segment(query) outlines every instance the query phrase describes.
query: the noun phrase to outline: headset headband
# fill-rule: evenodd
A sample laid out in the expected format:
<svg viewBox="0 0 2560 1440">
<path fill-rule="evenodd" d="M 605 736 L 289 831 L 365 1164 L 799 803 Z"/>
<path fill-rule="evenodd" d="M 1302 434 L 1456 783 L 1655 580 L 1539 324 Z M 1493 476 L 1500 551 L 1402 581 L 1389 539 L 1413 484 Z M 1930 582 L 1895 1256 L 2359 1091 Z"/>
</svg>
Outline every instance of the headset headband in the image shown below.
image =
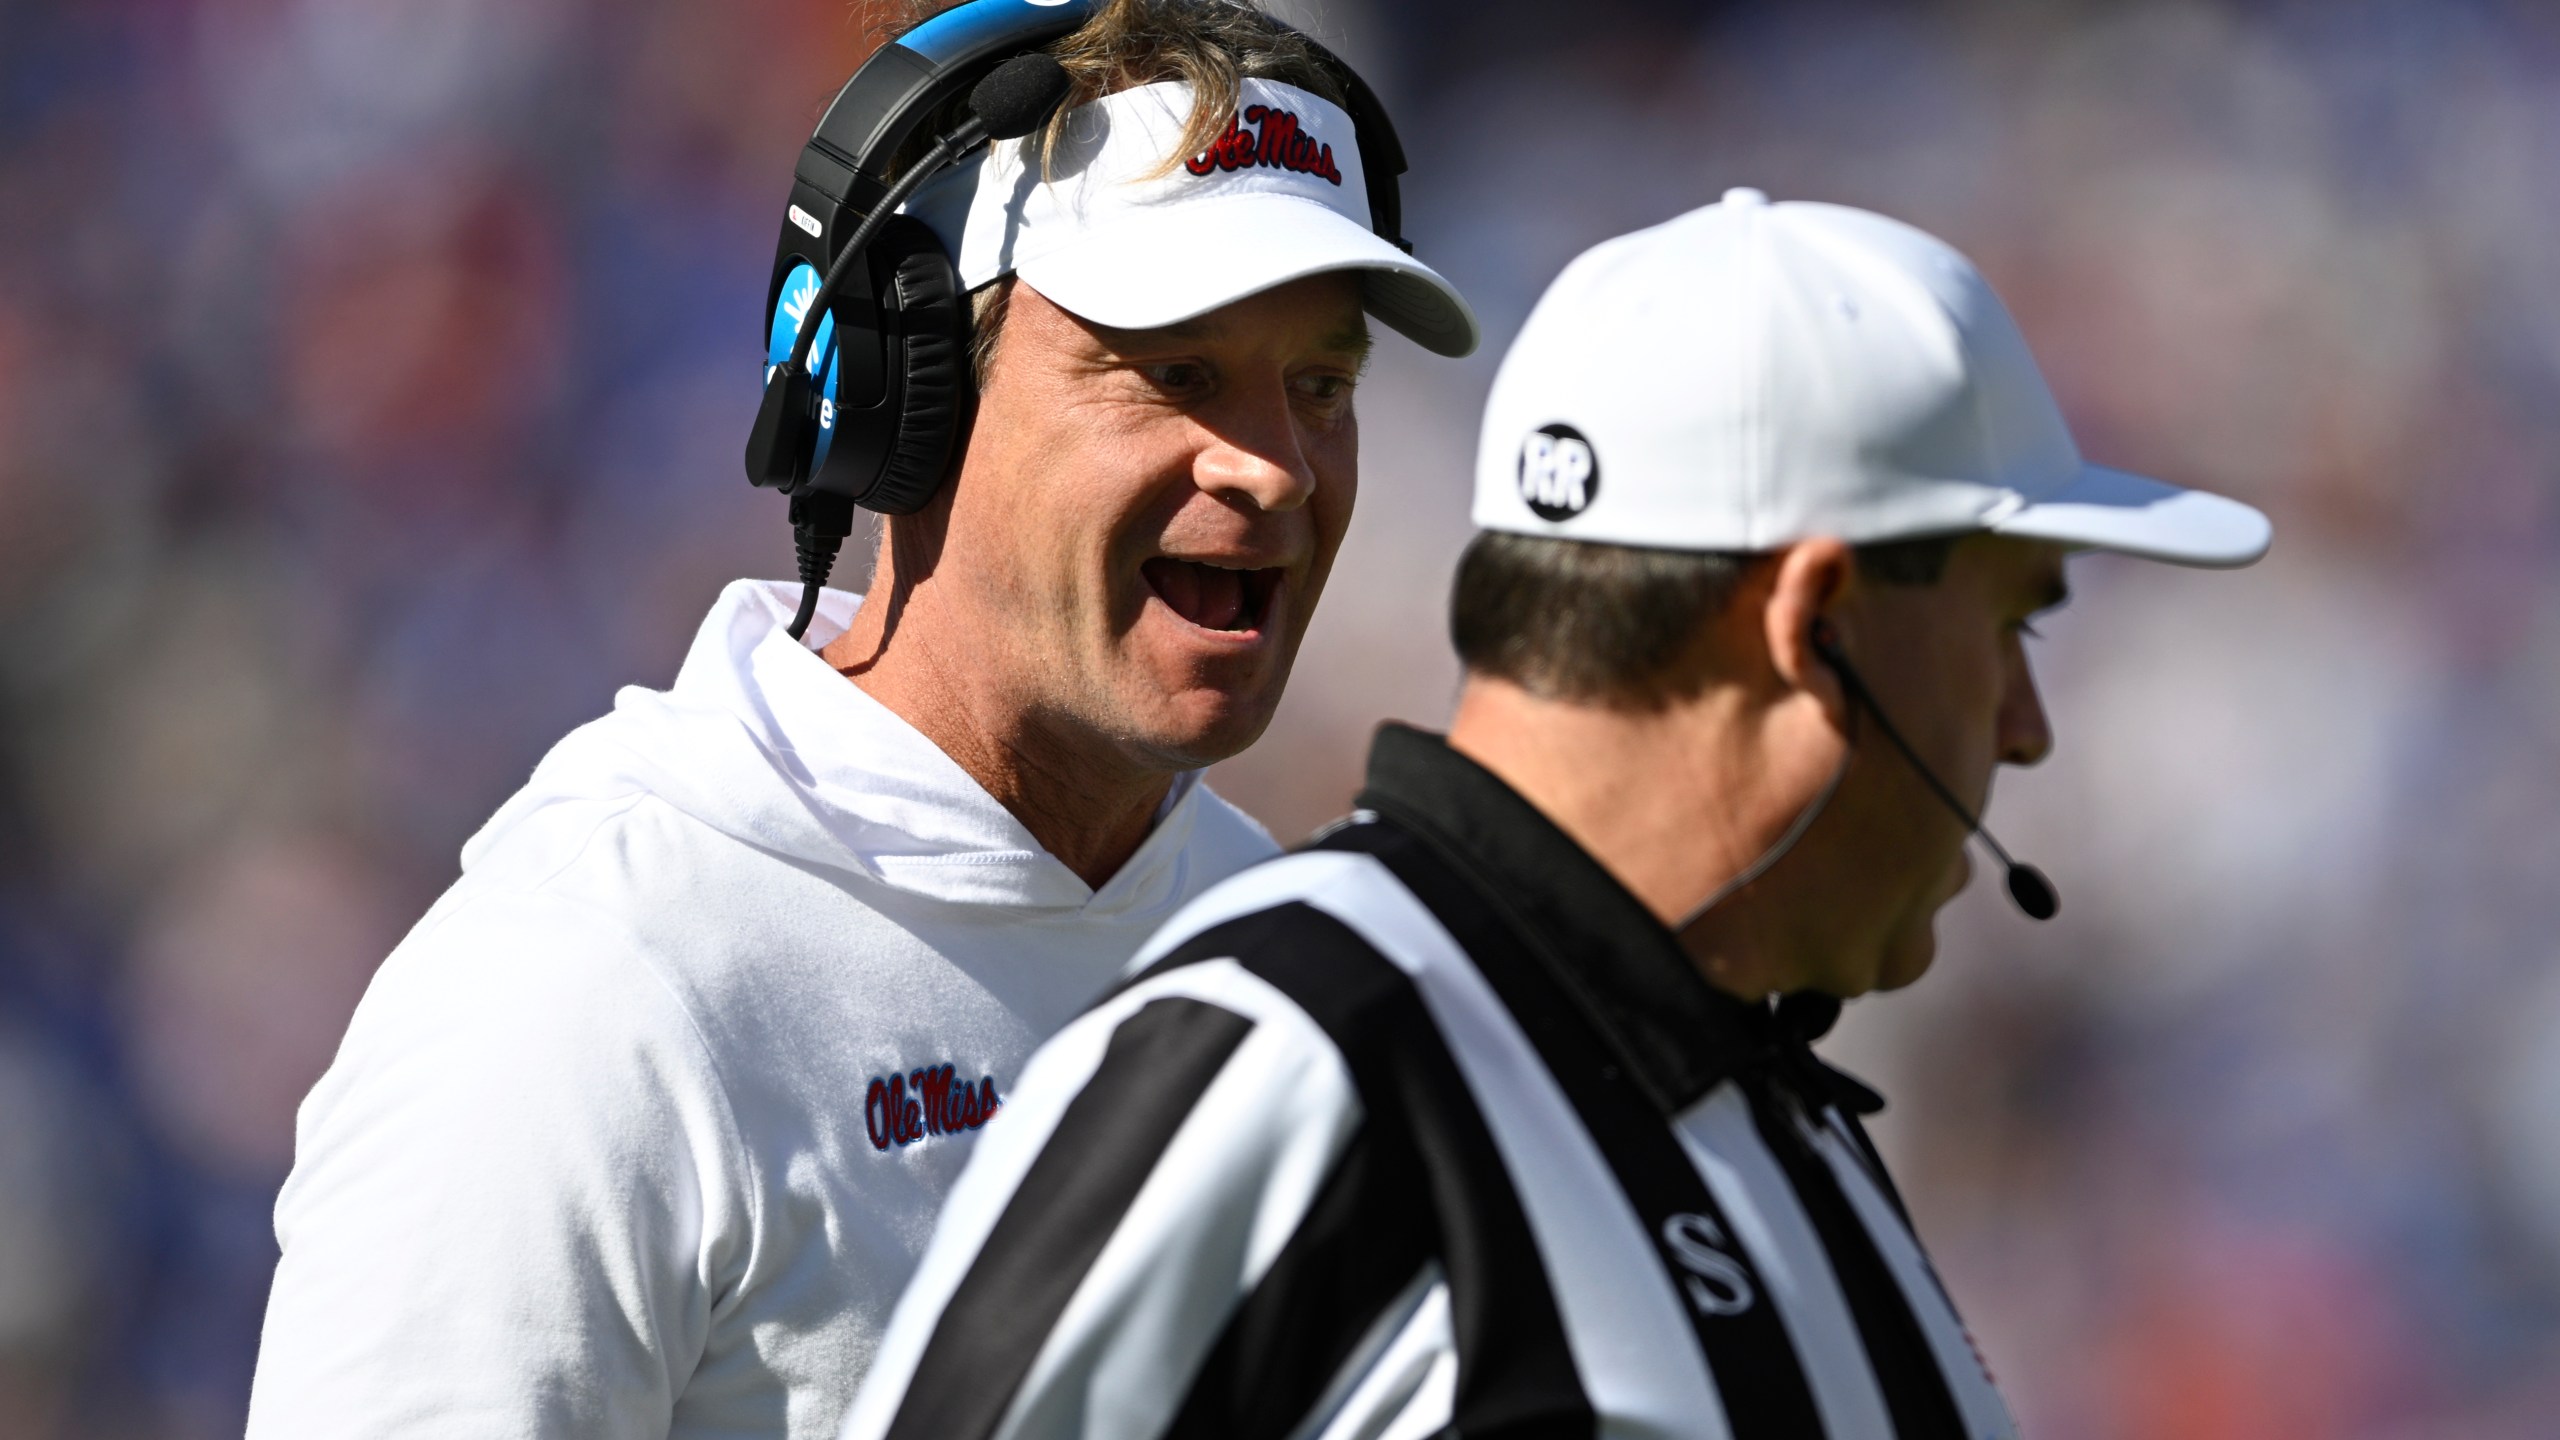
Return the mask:
<svg viewBox="0 0 2560 1440">
<path fill-rule="evenodd" d="M 919 127 L 997 62 L 1054 41 L 1082 27 L 1099 8 L 1100 0 L 971 0 L 929 19 L 878 51 L 844 84 L 799 158 L 795 176 L 833 200 L 867 211 L 887 189 L 883 175 Z"/>
</svg>

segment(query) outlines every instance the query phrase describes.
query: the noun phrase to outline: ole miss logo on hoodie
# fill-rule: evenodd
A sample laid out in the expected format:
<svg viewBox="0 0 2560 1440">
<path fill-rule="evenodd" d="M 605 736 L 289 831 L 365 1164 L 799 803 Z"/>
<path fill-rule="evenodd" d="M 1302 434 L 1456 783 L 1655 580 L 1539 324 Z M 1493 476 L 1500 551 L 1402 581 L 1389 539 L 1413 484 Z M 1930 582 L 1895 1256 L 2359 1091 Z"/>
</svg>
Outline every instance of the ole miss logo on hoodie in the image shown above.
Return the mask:
<svg viewBox="0 0 2560 1440">
<path fill-rule="evenodd" d="M 953 1135 L 982 1128 L 1002 1104 L 991 1074 L 973 1082 L 958 1079 L 955 1066 L 948 1063 L 870 1079 L 864 1107 L 867 1135 L 877 1151 L 908 1146 L 932 1136 Z"/>
</svg>

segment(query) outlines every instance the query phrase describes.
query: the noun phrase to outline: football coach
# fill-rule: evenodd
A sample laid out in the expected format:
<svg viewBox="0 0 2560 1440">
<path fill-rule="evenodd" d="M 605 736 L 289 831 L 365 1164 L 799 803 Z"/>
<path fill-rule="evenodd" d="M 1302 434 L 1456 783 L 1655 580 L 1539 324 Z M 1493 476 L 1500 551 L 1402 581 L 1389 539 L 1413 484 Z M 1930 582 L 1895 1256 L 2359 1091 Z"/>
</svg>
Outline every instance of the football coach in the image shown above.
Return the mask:
<svg viewBox="0 0 2560 1440">
<path fill-rule="evenodd" d="M 1933 958 L 1932 917 L 1967 881 L 1965 846 L 1998 765 L 2037 763 L 2053 743 L 2024 648 L 2031 617 L 2063 600 L 2067 553 L 2095 547 L 2199 566 L 2245 565 L 2268 544 L 2267 522 L 2248 506 L 2083 463 L 2013 322 L 1973 268 L 1945 244 L 1876 214 L 1732 191 L 1718 204 L 1598 247 L 1569 266 L 1537 307 L 1497 377 L 1482 430 L 1473 541 L 1456 575 L 1451 628 L 1468 674 L 1447 739 L 1390 725 L 1379 736 L 1358 810 L 1307 850 L 1222 884 L 1149 945 L 1136 976 L 1033 1058 L 1025 1096 L 973 1157 L 854 1408 L 849 1439 L 1336 1435 L 2012 1438 L 2016 1431 L 1859 1122 L 1882 1101 L 1809 1050 L 1847 997 L 1914 982 Z M 2052 889 L 2020 867 L 2010 888 L 2029 913 L 2051 914 Z"/>
<path fill-rule="evenodd" d="M 834 1434 L 950 1183 L 989 1119 L 1029 1102 L 1023 1059 L 1096 996 L 1177 908 L 1275 848 L 1260 827 L 1199 784 L 1200 768 L 1249 746 L 1269 720 L 1354 508 L 1358 431 L 1354 399 L 1374 317 L 1444 355 L 1471 350 L 1476 327 L 1462 300 L 1373 217 L 1358 78 L 1296 34 L 1236 0 L 973 0 L 910 31 L 871 61 L 892 81 L 1089 10 L 1034 66 L 1060 81 L 1053 128 L 998 140 L 917 193 L 895 282 L 909 302 L 937 264 L 974 322 L 975 421 L 930 503 L 886 523 L 870 598 L 825 592 L 804 643 L 794 628 L 802 587 L 737 582 L 717 601 L 669 691 L 625 689 L 611 714 L 569 735 L 464 850 L 464 874 L 383 964 L 300 1119 L 248 1429 L 254 1437 L 822 1437 Z M 833 222 L 795 199 L 788 224 L 811 234 Z M 908 353 L 914 387 L 934 357 Z"/>
</svg>

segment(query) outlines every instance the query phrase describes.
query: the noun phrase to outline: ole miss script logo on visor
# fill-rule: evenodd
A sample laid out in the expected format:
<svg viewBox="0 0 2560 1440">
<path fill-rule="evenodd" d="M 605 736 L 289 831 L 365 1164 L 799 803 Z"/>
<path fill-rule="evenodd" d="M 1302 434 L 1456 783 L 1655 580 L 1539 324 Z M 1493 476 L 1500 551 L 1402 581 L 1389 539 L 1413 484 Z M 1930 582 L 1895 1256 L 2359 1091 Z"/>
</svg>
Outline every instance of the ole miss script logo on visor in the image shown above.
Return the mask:
<svg viewBox="0 0 2560 1440">
<path fill-rule="evenodd" d="M 1262 166 L 1315 175 L 1338 187 L 1343 183 L 1330 145 L 1321 143 L 1303 129 L 1297 113 L 1257 104 L 1245 107 L 1203 154 L 1186 162 L 1188 173 L 1198 176 Z"/>
</svg>

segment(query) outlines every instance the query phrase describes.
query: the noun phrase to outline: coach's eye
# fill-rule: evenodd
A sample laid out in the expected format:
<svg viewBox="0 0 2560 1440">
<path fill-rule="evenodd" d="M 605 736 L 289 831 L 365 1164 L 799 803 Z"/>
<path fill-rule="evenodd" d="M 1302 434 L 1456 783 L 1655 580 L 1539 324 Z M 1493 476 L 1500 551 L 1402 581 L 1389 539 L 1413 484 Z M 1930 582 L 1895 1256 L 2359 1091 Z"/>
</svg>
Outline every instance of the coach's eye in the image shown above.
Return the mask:
<svg viewBox="0 0 2560 1440">
<path fill-rule="evenodd" d="M 1173 394 L 1186 395 L 1205 390 L 1212 379 L 1208 367 L 1198 362 L 1185 360 L 1165 362 L 1142 367 L 1142 373 L 1159 388 Z"/>
</svg>

